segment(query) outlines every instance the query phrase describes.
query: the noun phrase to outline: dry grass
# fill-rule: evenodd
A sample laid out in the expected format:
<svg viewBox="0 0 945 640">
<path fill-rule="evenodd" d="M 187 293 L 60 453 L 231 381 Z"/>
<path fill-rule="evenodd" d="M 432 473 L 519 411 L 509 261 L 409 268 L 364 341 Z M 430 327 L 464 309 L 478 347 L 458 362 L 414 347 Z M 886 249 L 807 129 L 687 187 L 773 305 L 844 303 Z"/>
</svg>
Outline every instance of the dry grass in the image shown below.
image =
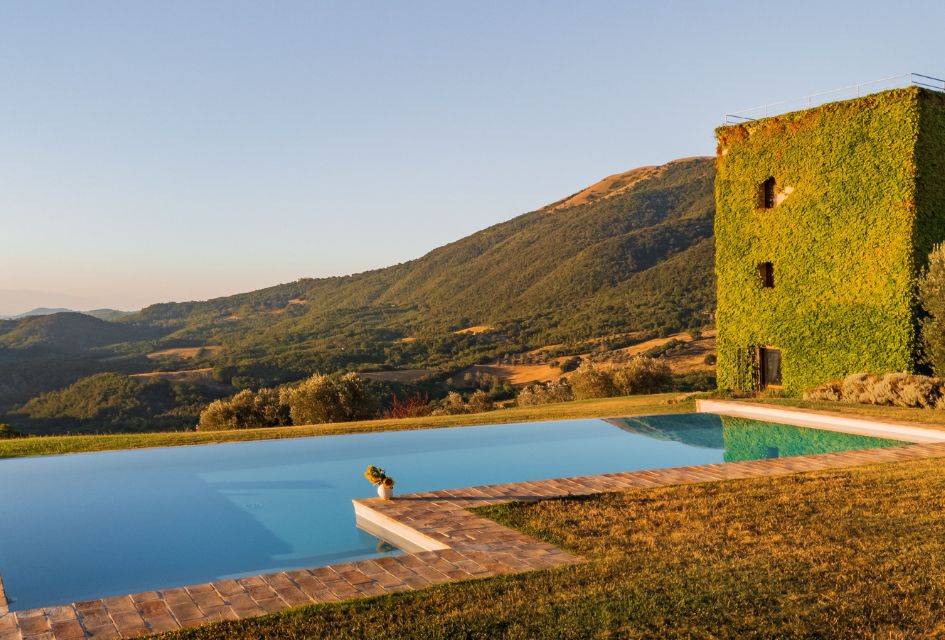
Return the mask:
<svg viewBox="0 0 945 640">
<path fill-rule="evenodd" d="M 536 382 L 544 382 L 560 379 L 564 374 L 558 367 L 552 367 L 547 364 L 522 364 L 518 365 L 508 364 L 494 364 L 490 365 L 473 365 L 453 376 L 457 386 L 462 386 L 464 375 L 468 373 L 474 375 L 490 375 L 509 382 L 514 385 L 524 385 Z"/>
<path fill-rule="evenodd" d="M 287 613 L 167 634 L 165 640 L 302 639 L 511 639 L 674 638 L 715 639 L 758 638 L 889 639 L 942 637 L 945 633 L 945 570 L 945 463 L 936 459 L 790 476 L 683 486 L 486 508 L 483 514 L 581 554 L 589 562 L 572 567 L 462 583 L 377 598 L 301 608 Z"/>
<path fill-rule="evenodd" d="M 627 191 L 641 182 L 657 177 L 664 171 L 666 167 L 646 166 L 621 173 L 612 175 L 562 200 L 547 207 L 547 211 L 554 211 L 590 203 L 616 196 Z"/>
<path fill-rule="evenodd" d="M 493 331 L 495 327 L 488 325 L 475 325 L 463 329 L 457 330 L 452 333 L 457 334 L 465 334 L 478 335 L 486 333 Z"/>
<path fill-rule="evenodd" d="M 154 372 L 135 374 L 131 374 L 132 377 L 149 380 L 160 379 L 175 381 L 186 381 L 191 382 L 212 380 L 213 369 L 209 367 L 205 368 L 201 368 L 180 371 L 160 372 Z"/>
<path fill-rule="evenodd" d="M 215 345 L 213 346 L 179 348 L 172 348 L 156 351 L 148 354 L 147 358 L 152 359 L 173 358 L 187 360 L 197 358 L 202 352 L 209 357 L 215 355 L 224 347 Z"/>
<path fill-rule="evenodd" d="M 704 362 L 706 355 L 715 353 L 716 347 L 715 329 L 705 331 L 700 339 L 694 341 L 689 333 L 680 333 L 662 338 L 656 338 L 614 351 L 629 357 L 638 356 L 655 347 L 661 346 L 673 340 L 679 340 L 687 343 L 680 353 L 663 355 L 662 359 L 671 369 L 673 373 L 680 374 L 707 371 L 714 371 L 715 367 Z M 461 371 L 452 378 L 462 387 L 464 374 L 493 376 L 517 386 L 523 386 L 538 382 L 547 382 L 557 380 L 566 374 L 556 367 L 552 367 L 547 364 L 506 364 L 497 363 L 486 365 L 473 365 Z M 584 353 L 558 357 L 559 361 L 575 356 L 587 359 L 590 354 Z M 528 352 L 535 354 L 562 345 L 551 345 Z M 608 366 L 612 362 L 605 361 L 598 364 Z"/>
<path fill-rule="evenodd" d="M 658 394 L 654 395 L 599 399 L 529 407 L 514 407 L 485 413 L 401 419 L 387 419 L 291 427 L 280 427 L 223 431 L 194 431 L 124 434 L 68 436 L 46 436 L 0 440 L 0 458 L 141 448 L 289 438 L 400 430 L 437 428 L 583 418 L 600 418 L 687 412 L 694 411 L 694 402 L 690 400 L 678 401 L 684 397 L 679 394 Z"/>
<path fill-rule="evenodd" d="M 641 355 L 653 348 L 664 345 L 674 340 L 681 341 L 687 343 L 681 353 L 663 355 L 662 359 L 669 365 L 673 372 L 678 374 L 702 371 L 714 371 L 715 366 L 704 363 L 705 355 L 716 353 L 716 333 L 714 328 L 703 332 L 699 340 L 694 340 L 690 334 L 685 332 L 676 334 L 663 338 L 657 338 L 643 342 L 618 350 L 628 356 L 634 356 Z"/>
</svg>

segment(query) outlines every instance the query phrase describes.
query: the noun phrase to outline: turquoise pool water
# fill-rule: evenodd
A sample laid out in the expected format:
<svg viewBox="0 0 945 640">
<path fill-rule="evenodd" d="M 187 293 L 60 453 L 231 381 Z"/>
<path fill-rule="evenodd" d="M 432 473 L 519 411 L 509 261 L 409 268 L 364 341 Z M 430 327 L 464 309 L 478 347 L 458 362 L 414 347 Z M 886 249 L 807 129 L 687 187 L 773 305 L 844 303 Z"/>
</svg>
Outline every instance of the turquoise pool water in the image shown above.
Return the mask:
<svg viewBox="0 0 945 640">
<path fill-rule="evenodd" d="M 274 571 L 352 561 L 398 551 L 355 528 L 351 498 L 373 496 L 374 489 L 360 476 L 368 463 L 382 466 L 397 479 L 398 493 L 522 481 L 895 445 L 893 441 L 699 414 L 689 414 L 628 419 L 582 420 L 366 434 L 0 460 L 0 485 L 5 488 L 0 526 L 0 572 L 13 610 L 18 610 Z"/>
</svg>

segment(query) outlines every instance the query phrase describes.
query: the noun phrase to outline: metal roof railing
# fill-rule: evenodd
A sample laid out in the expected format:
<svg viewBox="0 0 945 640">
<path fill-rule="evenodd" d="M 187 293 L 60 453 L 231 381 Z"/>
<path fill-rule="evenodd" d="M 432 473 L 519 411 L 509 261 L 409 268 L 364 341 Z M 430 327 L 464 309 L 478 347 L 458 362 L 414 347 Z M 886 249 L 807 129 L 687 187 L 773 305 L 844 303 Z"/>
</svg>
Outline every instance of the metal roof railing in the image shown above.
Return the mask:
<svg viewBox="0 0 945 640">
<path fill-rule="evenodd" d="M 723 115 L 722 126 L 738 124 L 788 112 L 812 108 L 830 102 L 854 98 L 884 90 L 914 86 L 941 92 L 945 92 L 945 80 L 917 73 L 908 73 L 851 85 L 828 91 L 766 104 Z"/>
</svg>

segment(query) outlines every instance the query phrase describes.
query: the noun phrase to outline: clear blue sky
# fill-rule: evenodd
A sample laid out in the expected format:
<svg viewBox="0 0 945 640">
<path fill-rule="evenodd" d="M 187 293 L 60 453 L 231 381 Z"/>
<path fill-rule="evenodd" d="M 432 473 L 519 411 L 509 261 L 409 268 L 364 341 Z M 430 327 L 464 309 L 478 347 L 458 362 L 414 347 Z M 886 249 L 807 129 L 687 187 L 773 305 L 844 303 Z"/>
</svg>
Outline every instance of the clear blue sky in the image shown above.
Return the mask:
<svg viewBox="0 0 945 640">
<path fill-rule="evenodd" d="M 0 314 L 34 302 L 133 308 L 152 301 L 202 299 L 310 276 L 351 273 L 409 259 L 479 229 L 555 200 L 613 172 L 714 151 L 712 132 L 723 112 L 908 71 L 945 76 L 945 2 L 551 2 L 428 2 L 96 1 L 6 0 L 0 7 Z M 32 297 L 11 290 L 53 292 Z"/>
</svg>

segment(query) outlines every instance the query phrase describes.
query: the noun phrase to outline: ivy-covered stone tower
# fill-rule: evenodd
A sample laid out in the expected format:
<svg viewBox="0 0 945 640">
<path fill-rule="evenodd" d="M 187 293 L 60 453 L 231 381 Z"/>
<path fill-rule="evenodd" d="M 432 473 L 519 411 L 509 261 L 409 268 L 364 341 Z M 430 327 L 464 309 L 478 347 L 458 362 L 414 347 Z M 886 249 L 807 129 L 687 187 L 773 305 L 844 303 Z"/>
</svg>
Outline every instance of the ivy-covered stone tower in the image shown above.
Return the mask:
<svg viewBox="0 0 945 640">
<path fill-rule="evenodd" d="M 945 239 L 945 95 L 914 86 L 717 129 L 716 234 L 718 381 L 720 389 L 782 388 L 793 396 L 814 385 L 857 372 L 914 371 L 919 361 L 917 281 L 933 246 Z"/>
</svg>

